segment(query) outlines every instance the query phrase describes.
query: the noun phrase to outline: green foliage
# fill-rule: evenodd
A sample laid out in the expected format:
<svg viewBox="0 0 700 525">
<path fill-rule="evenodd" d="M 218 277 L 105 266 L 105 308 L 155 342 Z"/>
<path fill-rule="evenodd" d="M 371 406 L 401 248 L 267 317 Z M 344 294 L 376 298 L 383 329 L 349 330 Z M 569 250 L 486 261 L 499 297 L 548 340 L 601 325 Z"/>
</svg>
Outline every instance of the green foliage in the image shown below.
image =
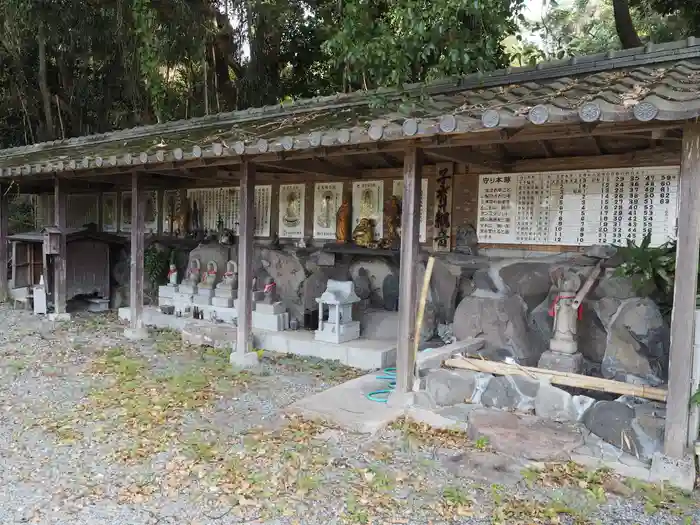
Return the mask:
<svg viewBox="0 0 700 525">
<path fill-rule="evenodd" d="M 618 247 L 618 255 L 623 261 L 616 271 L 617 275 L 628 277 L 634 281 L 639 293 L 652 297 L 663 307 L 671 307 L 673 299 L 676 257 L 676 241 L 667 242 L 657 247 L 651 246 L 651 235 L 647 234 L 639 245 L 628 239 L 627 245 Z"/>
<path fill-rule="evenodd" d="M 150 246 L 144 253 L 144 268 L 145 274 L 152 288 L 155 288 L 159 285 L 165 282 L 171 257 L 171 255 L 169 251 L 160 250 L 153 246 Z"/>
</svg>

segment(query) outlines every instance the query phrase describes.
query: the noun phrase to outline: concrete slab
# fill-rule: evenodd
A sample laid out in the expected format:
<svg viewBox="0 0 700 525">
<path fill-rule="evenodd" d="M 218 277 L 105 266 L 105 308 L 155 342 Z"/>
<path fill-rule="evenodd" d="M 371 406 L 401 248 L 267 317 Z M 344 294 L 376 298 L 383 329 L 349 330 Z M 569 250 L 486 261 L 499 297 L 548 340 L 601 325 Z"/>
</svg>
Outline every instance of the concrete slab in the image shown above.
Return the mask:
<svg viewBox="0 0 700 525">
<path fill-rule="evenodd" d="M 672 458 L 657 451 L 652 458 L 650 473 L 650 481 L 655 483 L 666 482 L 684 491 L 689 492 L 693 490 L 696 479 L 696 475 L 694 458 L 690 455 L 680 459 Z"/>
<path fill-rule="evenodd" d="M 316 341 L 312 331 L 286 331 L 274 332 L 253 328 L 255 346 L 267 351 L 339 361 L 343 364 L 363 370 L 374 370 L 394 366 L 396 359 L 396 346 L 390 342 L 364 339 L 359 339 L 339 344 Z M 182 331 L 186 327 L 202 327 L 196 330 L 201 333 L 213 326 L 218 327 L 222 333 L 229 327 L 235 334 L 235 326 L 215 324 L 207 320 L 200 320 L 163 314 L 157 307 L 143 307 L 143 325 Z M 127 307 L 119 309 L 119 318 L 128 322 L 131 310 Z M 234 336 L 229 343 L 233 343 Z M 219 342 L 215 346 L 222 346 Z"/>
<path fill-rule="evenodd" d="M 286 411 L 312 420 L 323 421 L 353 432 L 372 434 L 382 429 L 404 414 L 405 408 L 392 408 L 383 403 L 368 400 L 365 394 L 386 388 L 386 381 L 377 379 L 373 373 L 352 380 L 322 392 L 297 401 L 288 407 Z"/>
</svg>

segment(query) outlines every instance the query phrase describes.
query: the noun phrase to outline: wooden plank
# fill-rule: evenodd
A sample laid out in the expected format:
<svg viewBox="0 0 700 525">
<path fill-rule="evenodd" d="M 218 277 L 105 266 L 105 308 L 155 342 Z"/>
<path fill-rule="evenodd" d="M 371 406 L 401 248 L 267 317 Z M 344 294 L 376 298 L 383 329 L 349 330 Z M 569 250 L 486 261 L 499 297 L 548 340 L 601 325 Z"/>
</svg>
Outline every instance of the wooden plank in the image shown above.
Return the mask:
<svg viewBox="0 0 700 525">
<path fill-rule="evenodd" d="M 55 225 L 62 230 L 59 247 L 59 254 L 54 257 L 54 309 L 56 314 L 62 314 L 66 313 L 67 294 L 67 264 L 66 259 L 67 251 L 65 229 L 66 231 L 66 213 L 67 193 L 63 187 L 63 181 L 57 177 L 54 180 L 54 219 Z"/>
<path fill-rule="evenodd" d="M 404 191 L 402 200 L 400 274 L 399 308 L 397 354 L 397 375 L 396 392 L 403 393 L 411 391 L 413 387 L 415 359 L 414 350 L 414 344 L 416 317 L 417 283 L 415 267 L 418 261 L 421 184 L 422 150 L 411 146 L 406 152 L 404 159 L 403 184 Z"/>
<path fill-rule="evenodd" d="M 675 281 L 674 296 L 671 326 L 669 373 L 669 389 L 665 427 L 664 453 L 670 457 L 681 458 L 685 454 L 689 439 L 689 408 L 693 363 L 694 329 L 697 287 L 698 255 L 700 248 L 700 123 L 690 123 L 684 128 L 681 159 L 677 245 L 676 258 L 676 275 L 683 277 Z M 697 435 L 697 427 L 691 433 L 693 441 Z"/>
<path fill-rule="evenodd" d="M 623 395 L 630 395 L 658 401 L 666 401 L 667 393 L 665 389 L 643 386 L 639 386 L 623 382 L 572 373 L 556 371 L 480 359 L 462 357 L 446 360 L 444 365 L 450 367 L 500 375 L 518 375 L 527 376 L 540 381 L 544 380 L 550 383 Z"/>
<path fill-rule="evenodd" d="M 166 207 L 164 201 L 164 189 L 158 189 L 156 193 L 157 224 L 156 233 L 158 236 L 162 236 L 163 232 L 163 228 L 165 217 L 166 211 Z"/>
<path fill-rule="evenodd" d="M 132 175 L 131 198 L 131 249 L 130 272 L 130 327 L 134 330 L 143 330 L 144 267 L 144 239 L 145 227 L 144 223 L 145 215 L 145 200 L 140 187 L 139 174 L 133 171 Z"/>
<path fill-rule="evenodd" d="M 7 239 L 8 233 L 8 204 L 7 189 L 0 185 L 0 302 L 4 302 L 9 298 L 8 263 L 9 248 Z"/>
<path fill-rule="evenodd" d="M 238 322 L 236 351 L 241 359 L 252 346 L 252 321 L 253 243 L 255 223 L 254 217 L 255 167 L 251 162 L 245 160 L 242 165 L 239 198 L 239 225 L 238 268 L 239 273 L 238 296 Z"/>
</svg>

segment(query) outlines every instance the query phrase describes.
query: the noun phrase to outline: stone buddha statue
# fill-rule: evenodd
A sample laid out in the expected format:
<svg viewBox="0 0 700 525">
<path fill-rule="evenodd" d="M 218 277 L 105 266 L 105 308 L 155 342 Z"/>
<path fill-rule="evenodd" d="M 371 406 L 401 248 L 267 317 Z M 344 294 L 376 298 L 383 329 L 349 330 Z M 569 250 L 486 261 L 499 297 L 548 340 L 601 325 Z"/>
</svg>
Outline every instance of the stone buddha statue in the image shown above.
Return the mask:
<svg viewBox="0 0 700 525">
<path fill-rule="evenodd" d="M 228 261 L 226 265 L 226 270 L 223 277 L 222 281 L 215 287 L 218 289 L 237 290 L 238 286 L 238 274 L 237 265 L 235 261 Z"/>
<path fill-rule="evenodd" d="M 213 289 L 216 282 L 217 275 L 218 269 L 216 263 L 213 261 L 209 261 L 207 264 L 207 270 L 202 277 L 199 287 L 205 289 Z"/>
<path fill-rule="evenodd" d="M 201 265 L 199 258 L 193 258 L 187 271 L 187 279 L 188 283 L 195 287 L 200 281 Z"/>
</svg>

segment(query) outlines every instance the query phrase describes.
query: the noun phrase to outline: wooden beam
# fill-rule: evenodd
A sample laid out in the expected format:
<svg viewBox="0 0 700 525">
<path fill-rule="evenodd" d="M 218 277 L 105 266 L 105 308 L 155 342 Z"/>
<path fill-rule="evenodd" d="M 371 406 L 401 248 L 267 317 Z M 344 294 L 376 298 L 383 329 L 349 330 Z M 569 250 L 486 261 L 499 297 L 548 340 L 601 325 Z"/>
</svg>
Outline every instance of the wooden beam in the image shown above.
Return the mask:
<svg viewBox="0 0 700 525">
<path fill-rule="evenodd" d="M 422 152 L 419 148 L 411 147 L 406 151 L 404 160 L 403 177 L 403 191 L 401 229 L 399 312 L 398 326 L 396 392 L 401 393 L 411 392 L 413 388 L 415 360 L 414 349 L 415 326 L 416 320 L 417 284 L 415 267 L 418 263 L 420 208 L 421 196 Z"/>
<path fill-rule="evenodd" d="M 618 381 L 588 376 L 580 374 L 557 371 L 492 361 L 478 358 L 459 357 L 446 360 L 444 364 L 447 367 L 470 370 L 485 373 L 501 375 L 522 375 L 541 381 L 562 385 L 624 395 L 634 396 L 659 401 L 666 401 L 667 393 L 664 389 L 645 386 L 640 386 Z"/>
<path fill-rule="evenodd" d="M 549 141 L 543 140 L 538 141 L 538 142 L 540 146 L 546 157 L 554 157 L 556 156 L 553 151 L 551 145 Z"/>
<path fill-rule="evenodd" d="M 8 301 L 9 295 L 8 270 L 9 256 L 9 249 L 7 237 L 8 235 L 8 213 L 9 215 L 7 189 L 8 188 L 0 186 L 0 302 Z"/>
<path fill-rule="evenodd" d="M 146 201 L 143 195 L 138 172 L 132 172 L 131 197 L 131 249 L 130 272 L 130 325 L 132 337 L 137 337 L 144 330 L 143 317 L 144 282 L 144 251 L 145 207 Z"/>
<path fill-rule="evenodd" d="M 318 158 L 301 161 L 297 161 L 293 166 L 284 161 L 276 164 L 267 162 L 256 162 L 257 165 L 273 169 L 285 170 L 289 172 L 296 173 L 312 174 L 333 177 L 342 177 L 351 178 L 357 175 L 344 170 L 333 165 L 324 158 Z"/>
<path fill-rule="evenodd" d="M 63 188 L 63 181 L 57 176 L 54 181 L 54 220 L 55 224 L 61 231 L 59 245 L 59 254 L 54 257 L 54 309 L 56 315 L 66 314 L 67 294 L 67 264 L 66 257 L 67 253 L 66 236 L 66 213 L 67 193 Z"/>
<path fill-rule="evenodd" d="M 236 355 L 232 355 L 232 361 L 242 364 L 246 363 L 246 353 L 252 350 L 253 343 L 252 338 L 252 309 L 253 261 L 254 215 L 255 165 L 247 160 L 243 162 L 239 195 L 239 227 L 238 266 L 239 276 L 237 313 L 238 317 Z"/>
<path fill-rule="evenodd" d="M 482 153 L 472 150 L 449 150 L 441 149 L 439 150 L 425 150 L 425 154 L 444 162 L 444 161 L 454 163 L 461 164 L 469 167 L 486 168 L 492 171 L 504 171 L 504 164 L 500 159 L 486 155 Z"/>
<path fill-rule="evenodd" d="M 665 427 L 664 453 L 672 458 L 682 458 L 687 450 L 690 435 L 693 442 L 697 435 L 697 427 L 689 432 L 689 411 L 693 365 L 694 333 L 695 315 L 698 275 L 698 256 L 700 249 L 700 123 L 690 123 L 684 128 L 681 159 L 678 224 L 676 260 L 676 276 L 683 276 L 675 281 L 671 328 L 669 367 L 669 386 Z"/>
</svg>

